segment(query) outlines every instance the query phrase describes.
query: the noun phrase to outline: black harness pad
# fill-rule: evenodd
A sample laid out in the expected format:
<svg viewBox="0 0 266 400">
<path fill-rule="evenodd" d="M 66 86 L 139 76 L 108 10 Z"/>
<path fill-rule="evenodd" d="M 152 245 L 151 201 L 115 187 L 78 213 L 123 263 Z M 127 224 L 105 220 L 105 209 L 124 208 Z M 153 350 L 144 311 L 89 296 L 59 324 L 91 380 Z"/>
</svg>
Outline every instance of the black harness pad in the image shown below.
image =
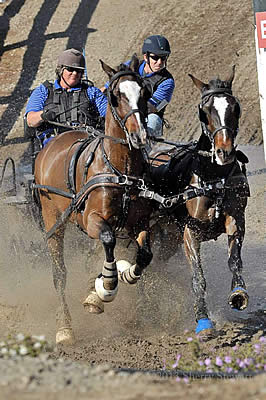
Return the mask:
<svg viewBox="0 0 266 400">
<path fill-rule="evenodd" d="M 153 183 L 155 187 L 155 191 L 157 191 L 161 194 L 168 195 L 174 195 L 180 193 L 189 183 L 191 179 L 192 173 L 192 166 L 194 157 L 193 153 L 183 150 L 178 152 L 178 154 L 174 156 L 167 162 L 157 167 L 151 167 L 151 178 Z"/>
</svg>

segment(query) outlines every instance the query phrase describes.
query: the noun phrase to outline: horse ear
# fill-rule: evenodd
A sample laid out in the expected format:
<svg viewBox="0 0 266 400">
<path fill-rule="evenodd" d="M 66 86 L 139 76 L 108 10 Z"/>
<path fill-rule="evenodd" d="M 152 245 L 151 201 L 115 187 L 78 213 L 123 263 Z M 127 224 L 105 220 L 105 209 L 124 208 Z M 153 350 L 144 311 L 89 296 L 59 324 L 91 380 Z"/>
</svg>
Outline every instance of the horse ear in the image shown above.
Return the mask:
<svg viewBox="0 0 266 400">
<path fill-rule="evenodd" d="M 188 75 L 192 80 L 195 85 L 201 92 L 205 89 L 208 89 L 208 85 L 198 79 L 191 74 L 188 74 Z"/>
<path fill-rule="evenodd" d="M 232 66 L 232 71 L 230 75 L 226 80 L 228 82 L 230 86 L 230 88 L 231 88 L 233 80 L 234 80 L 235 72 L 235 65 Z"/>
<path fill-rule="evenodd" d="M 116 72 L 116 71 L 105 63 L 100 59 L 99 61 L 100 61 L 102 68 L 104 71 L 109 77 L 110 79 Z"/>
<path fill-rule="evenodd" d="M 139 60 L 136 53 L 134 53 L 131 59 L 129 66 L 134 72 L 138 72 L 139 62 Z"/>
</svg>

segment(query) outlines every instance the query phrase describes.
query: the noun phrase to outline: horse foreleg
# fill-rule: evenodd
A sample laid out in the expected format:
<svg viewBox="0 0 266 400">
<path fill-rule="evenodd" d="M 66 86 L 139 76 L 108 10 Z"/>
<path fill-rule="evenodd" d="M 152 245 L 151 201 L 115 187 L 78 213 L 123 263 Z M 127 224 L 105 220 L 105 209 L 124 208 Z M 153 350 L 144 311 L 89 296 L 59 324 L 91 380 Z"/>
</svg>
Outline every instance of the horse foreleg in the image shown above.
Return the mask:
<svg viewBox="0 0 266 400">
<path fill-rule="evenodd" d="M 98 314 L 104 312 L 104 306 L 103 302 L 109 302 L 113 301 L 117 293 L 118 287 L 118 273 L 116 263 L 114 256 L 114 251 L 116 243 L 116 237 L 110 225 L 99 216 L 94 216 L 94 227 L 98 227 L 98 239 L 102 242 L 105 252 L 105 259 L 102 272 L 95 281 L 95 287 L 90 287 L 90 293 L 83 303 L 84 306 L 89 312 Z M 89 235 L 96 235 L 95 229 L 93 233 L 88 230 Z"/>
<path fill-rule="evenodd" d="M 241 256 L 242 243 L 243 243 L 245 231 L 245 225 L 244 216 L 242 216 L 238 222 L 231 216 L 226 216 L 226 232 L 228 236 L 228 264 L 229 268 L 233 275 L 232 279 L 231 290 L 228 301 L 230 306 L 235 309 L 242 310 L 246 308 L 248 304 L 248 299 L 249 299 L 244 280 L 241 274 L 243 268 Z"/>
<path fill-rule="evenodd" d="M 200 242 L 195 233 L 191 229 L 186 226 L 184 233 L 184 243 L 185 253 L 192 270 L 192 288 L 195 296 L 194 311 L 197 323 L 196 333 L 200 333 L 202 331 L 208 331 L 214 327 L 211 321 L 208 316 L 208 312 L 206 303 L 205 299 L 206 289 L 206 282 L 202 268 L 201 264 L 200 251 Z"/>
<path fill-rule="evenodd" d="M 64 247 L 63 243 L 64 235 L 64 227 L 61 227 L 47 242 L 49 251 L 51 255 L 53 263 L 52 265 L 53 279 L 54 286 L 56 290 L 58 296 L 59 302 L 59 308 L 57 309 L 56 318 L 57 325 L 56 344 L 73 344 L 74 340 L 74 336 L 72 331 L 71 322 L 71 317 L 68 306 L 66 301 L 65 292 L 67 272 L 64 262 L 63 253 Z"/>
<path fill-rule="evenodd" d="M 97 278 L 95 283 L 96 291 L 99 296 L 103 301 L 108 302 L 113 301 L 117 293 L 118 281 L 118 274 L 117 270 L 116 261 L 114 257 L 114 250 L 116 243 L 116 238 L 114 233 L 111 227 L 108 223 L 104 221 L 102 225 L 99 237 L 103 245 L 105 252 L 105 259 L 101 275 Z"/>
<path fill-rule="evenodd" d="M 145 268 L 149 265 L 151 261 L 153 256 L 150 245 L 150 236 L 147 231 L 143 231 L 139 233 L 136 241 L 138 246 L 136 260 L 136 264 L 132 265 L 125 261 L 121 260 L 117 262 L 117 266 L 119 274 L 119 280 L 125 283 L 131 284 L 135 284 L 139 280 L 142 273 Z"/>
</svg>

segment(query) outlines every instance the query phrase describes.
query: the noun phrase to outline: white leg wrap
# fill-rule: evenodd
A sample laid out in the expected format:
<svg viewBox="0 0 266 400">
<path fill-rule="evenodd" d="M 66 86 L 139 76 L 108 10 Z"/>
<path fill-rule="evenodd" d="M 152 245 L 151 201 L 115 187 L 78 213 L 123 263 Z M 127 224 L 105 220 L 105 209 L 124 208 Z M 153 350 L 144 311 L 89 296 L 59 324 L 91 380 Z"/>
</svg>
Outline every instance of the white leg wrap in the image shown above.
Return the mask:
<svg viewBox="0 0 266 400">
<path fill-rule="evenodd" d="M 100 299 L 104 302 L 109 302 L 113 301 L 118 291 L 118 284 L 115 289 L 111 290 L 106 290 L 104 287 L 104 280 L 103 276 L 96 278 L 95 283 L 95 288 L 96 292 Z"/>
<path fill-rule="evenodd" d="M 105 282 L 112 282 L 117 279 L 118 279 L 118 275 L 117 271 L 116 260 L 114 260 L 114 261 L 110 263 L 106 261 L 104 261 L 104 265 L 102 270 L 102 274 L 105 280 Z"/>
<path fill-rule="evenodd" d="M 134 284 L 140 279 L 140 275 L 136 275 L 135 272 L 136 264 L 132 265 L 129 262 L 125 260 L 118 260 L 117 263 L 118 276 L 119 280 L 125 283 L 130 284 Z"/>
</svg>

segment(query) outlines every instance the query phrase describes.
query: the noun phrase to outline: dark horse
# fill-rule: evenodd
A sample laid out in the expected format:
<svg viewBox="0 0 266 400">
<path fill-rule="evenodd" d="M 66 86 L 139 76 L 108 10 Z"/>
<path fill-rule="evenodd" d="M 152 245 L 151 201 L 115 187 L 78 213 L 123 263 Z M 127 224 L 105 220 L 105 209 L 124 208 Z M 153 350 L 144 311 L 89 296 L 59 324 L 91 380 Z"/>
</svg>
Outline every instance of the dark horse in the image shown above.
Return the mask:
<svg viewBox="0 0 266 400">
<path fill-rule="evenodd" d="M 60 305 L 57 314 L 57 327 L 56 342 L 69 344 L 75 341 L 71 326 L 71 318 L 65 295 L 66 277 L 67 273 L 64 262 L 63 253 L 64 234 L 67 220 L 77 224 L 90 238 L 101 240 L 105 252 L 105 259 L 102 272 L 95 281 L 95 286 L 89 293 L 83 304 L 89 312 L 100 313 L 104 311 L 104 302 L 111 302 L 117 293 L 118 280 L 133 284 L 140 278 L 142 272 L 151 261 L 152 257 L 149 240 L 149 223 L 150 207 L 147 199 L 139 198 L 138 194 L 144 183 L 142 177 L 146 167 L 142 149 L 146 142 L 146 134 L 145 125 L 147 113 L 147 99 L 151 96 L 142 78 L 137 74 L 139 59 L 134 55 L 129 66 L 121 65 L 115 70 L 101 61 L 102 67 L 109 77 L 109 87 L 107 91 L 108 103 L 105 125 L 105 134 L 98 131 L 89 136 L 86 131 L 68 131 L 57 136 L 44 147 L 37 156 L 35 164 L 35 189 L 39 193 L 43 219 L 47 236 L 48 246 L 53 262 L 53 278 Z M 135 265 L 116 261 L 114 253 L 116 243 L 116 232 L 124 228 L 130 237 L 136 240 L 138 250 Z"/>
<path fill-rule="evenodd" d="M 228 265 L 232 275 L 231 293 L 228 300 L 231 307 L 242 311 L 248 304 L 248 296 L 245 283 L 242 276 L 242 270 L 241 249 L 245 232 L 245 210 L 249 193 L 249 187 L 245 172 L 245 165 L 248 161 L 245 155 L 237 149 L 234 143 L 238 132 L 241 109 L 239 101 L 232 93 L 232 84 L 234 77 L 235 67 L 229 78 L 223 81 L 218 78 L 213 80 L 206 84 L 189 74 L 195 86 L 201 91 L 201 102 L 199 106 L 199 116 L 202 128 L 202 134 L 197 142 L 181 149 L 168 152 L 153 152 L 150 156 L 159 159 L 168 158 L 168 162 L 155 167 L 153 171 L 155 186 L 161 193 L 164 205 L 172 206 L 172 218 L 180 222 L 180 214 L 184 215 L 183 234 L 185 252 L 192 271 L 192 286 L 195 297 L 194 311 L 197 322 L 196 332 L 205 335 L 211 334 L 215 331 L 213 323 L 209 318 L 208 311 L 205 299 L 206 283 L 201 264 L 200 249 L 201 242 L 216 239 L 224 232 L 228 237 Z"/>
</svg>

